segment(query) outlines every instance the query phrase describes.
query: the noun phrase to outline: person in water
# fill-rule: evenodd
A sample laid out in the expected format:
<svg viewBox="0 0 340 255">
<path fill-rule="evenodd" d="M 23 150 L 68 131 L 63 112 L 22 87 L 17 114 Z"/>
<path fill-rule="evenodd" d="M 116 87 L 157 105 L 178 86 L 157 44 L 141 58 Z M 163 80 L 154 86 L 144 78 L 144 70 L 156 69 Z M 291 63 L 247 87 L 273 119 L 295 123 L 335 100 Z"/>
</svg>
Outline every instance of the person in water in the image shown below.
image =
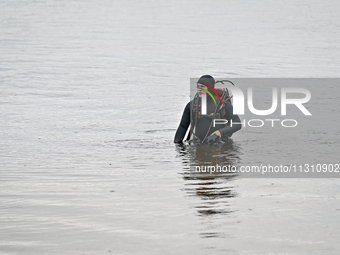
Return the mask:
<svg viewBox="0 0 340 255">
<path fill-rule="evenodd" d="M 218 117 L 214 117 L 217 108 L 213 99 L 209 96 L 206 97 L 206 115 L 201 114 L 202 109 L 201 107 L 202 95 L 207 93 L 208 90 L 213 96 L 214 94 L 210 88 L 215 88 L 215 79 L 209 75 L 204 75 L 197 81 L 197 93 L 194 99 L 187 104 L 185 108 L 178 128 L 175 135 L 174 140 L 175 143 L 182 143 L 188 128 L 191 125 L 188 137 L 193 136 L 193 140 L 201 142 L 214 141 L 214 142 L 222 140 L 226 141 L 235 132 L 241 129 L 241 123 L 239 116 L 233 114 L 233 107 L 231 102 L 224 103 L 223 118 L 227 120 L 227 124 L 220 124 L 213 126 L 213 119 Z M 215 101 L 219 102 L 217 96 L 215 96 Z M 230 124 L 232 120 L 232 127 Z"/>
</svg>

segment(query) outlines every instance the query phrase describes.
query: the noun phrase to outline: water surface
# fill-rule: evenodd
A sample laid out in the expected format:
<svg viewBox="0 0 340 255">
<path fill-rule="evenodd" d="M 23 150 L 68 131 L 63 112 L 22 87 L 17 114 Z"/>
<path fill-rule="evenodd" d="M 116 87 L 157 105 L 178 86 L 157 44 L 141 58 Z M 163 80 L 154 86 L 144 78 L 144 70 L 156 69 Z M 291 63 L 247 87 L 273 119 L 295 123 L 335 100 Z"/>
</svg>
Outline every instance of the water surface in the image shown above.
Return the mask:
<svg viewBox="0 0 340 255">
<path fill-rule="evenodd" d="M 310 87 L 312 98 L 310 109 L 314 116 L 302 122 L 300 127 L 288 133 L 283 129 L 242 129 L 229 144 L 211 149 L 201 146 L 175 146 L 172 141 L 184 107 L 190 97 L 189 78 L 209 73 L 215 77 L 242 78 L 275 77 L 300 77 L 311 78 L 338 77 L 340 53 L 339 44 L 339 3 L 335 1 L 265 1 L 254 3 L 247 1 L 215 1 L 208 4 L 201 1 L 140 2 L 136 1 L 1 1 L 0 6 L 0 151 L 0 253 L 7 254 L 206 254 L 339 254 L 339 179 L 250 179 L 227 175 L 196 174 L 189 169 L 192 162 L 207 162 L 207 158 L 240 165 L 259 163 L 337 163 L 339 151 L 338 83 Z M 266 88 L 258 87 L 259 95 L 265 95 Z"/>
</svg>

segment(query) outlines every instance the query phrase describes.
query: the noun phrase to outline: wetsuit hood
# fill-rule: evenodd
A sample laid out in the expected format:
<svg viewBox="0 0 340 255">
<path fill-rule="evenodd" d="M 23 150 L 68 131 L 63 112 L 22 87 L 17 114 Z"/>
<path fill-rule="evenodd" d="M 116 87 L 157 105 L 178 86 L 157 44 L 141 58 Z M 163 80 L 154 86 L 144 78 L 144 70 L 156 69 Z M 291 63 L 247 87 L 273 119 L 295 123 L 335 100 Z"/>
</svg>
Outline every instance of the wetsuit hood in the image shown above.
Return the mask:
<svg viewBox="0 0 340 255">
<path fill-rule="evenodd" d="M 212 76 L 208 75 L 204 75 L 200 77 L 197 83 L 205 85 L 208 85 L 212 87 L 213 89 L 215 85 L 215 80 Z"/>
</svg>

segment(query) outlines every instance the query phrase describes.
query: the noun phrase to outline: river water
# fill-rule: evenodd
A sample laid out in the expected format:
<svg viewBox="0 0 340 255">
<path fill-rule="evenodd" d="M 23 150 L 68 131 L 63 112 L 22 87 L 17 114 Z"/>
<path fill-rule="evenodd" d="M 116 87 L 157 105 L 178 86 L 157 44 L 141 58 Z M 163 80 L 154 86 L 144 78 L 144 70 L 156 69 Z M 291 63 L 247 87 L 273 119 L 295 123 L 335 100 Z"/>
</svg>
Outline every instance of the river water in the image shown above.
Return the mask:
<svg viewBox="0 0 340 255">
<path fill-rule="evenodd" d="M 191 171 L 193 164 L 220 163 L 239 166 L 257 164 L 339 164 L 339 80 L 326 78 L 339 78 L 340 54 L 340 3 L 336 1 L 301 0 L 297 1 L 156 1 L 54 0 L 36 1 L 2 0 L 0 4 L 0 243 L 0 254 L 330 254 L 339 254 L 340 208 L 339 179 L 306 175 L 301 178 L 281 178 L 280 174 L 272 178 L 244 178 L 238 175 L 199 173 Z M 245 127 L 233 135 L 231 143 L 218 146 L 173 145 L 173 139 L 185 105 L 190 100 L 190 79 L 205 74 L 231 79 L 245 92 L 260 78 L 309 78 L 304 86 L 311 92 L 312 98 L 306 106 L 313 116 L 304 116 L 298 111 L 288 118 L 298 118 L 299 124 L 296 128 L 272 127 L 255 128 Z M 271 87 L 259 84 L 255 90 L 257 103 L 265 102 Z"/>
</svg>

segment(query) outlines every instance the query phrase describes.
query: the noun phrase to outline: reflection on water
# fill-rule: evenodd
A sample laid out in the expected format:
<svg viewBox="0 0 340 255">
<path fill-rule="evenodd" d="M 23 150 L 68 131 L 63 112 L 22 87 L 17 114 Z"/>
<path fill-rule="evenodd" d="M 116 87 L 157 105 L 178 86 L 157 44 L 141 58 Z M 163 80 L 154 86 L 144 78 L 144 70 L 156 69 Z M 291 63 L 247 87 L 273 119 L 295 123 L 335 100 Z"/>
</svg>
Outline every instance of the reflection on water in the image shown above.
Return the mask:
<svg viewBox="0 0 340 255">
<path fill-rule="evenodd" d="M 229 165 L 233 166 L 239 162 L 241 153 L 240 151 L 240 147 L 231 140 L 229 143 L 211 145 L 207 144 L 187 144 L 177 145 L 176 149 L 179 156 L 181 157 L 183 165 L 183 179 L 186 180 L 184 189 L 190 197 L 191 196 L 200 198 L 198 203 L 193 206 L 197 209 L 197 211 L 200 216 L 207 216 L 225 214 L 230 214 L 233 210 L 229 208 L 229 199 L 236 196 L 231 180 L 237 175 L 226 172 L 216 172 L 198 171 L 197 165 L 203 170 L 208 166 L 224 166 Z M 211 237 L 215 235 L 209 235 L 205 237 Z"/>
</svg>

